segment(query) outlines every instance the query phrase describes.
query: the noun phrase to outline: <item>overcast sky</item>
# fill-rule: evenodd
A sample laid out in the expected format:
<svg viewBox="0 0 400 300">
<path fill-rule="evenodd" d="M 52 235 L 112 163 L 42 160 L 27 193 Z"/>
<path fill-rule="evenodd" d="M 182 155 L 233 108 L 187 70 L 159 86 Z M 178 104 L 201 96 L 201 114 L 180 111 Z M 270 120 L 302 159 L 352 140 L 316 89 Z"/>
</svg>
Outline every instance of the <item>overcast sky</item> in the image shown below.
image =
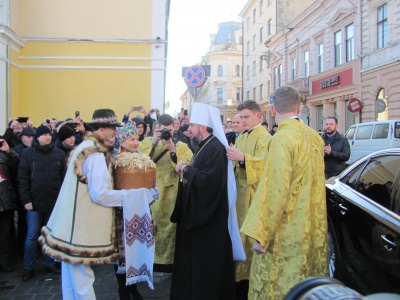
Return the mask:
<svg viewBox="0 0 400 300">
<path fill-rule="evenodd" d="M 171 0 L 169 23 L 168 29 L 169 33 L 168 41 L 169 41 L 168 47 L 166 89 L 166 101 L 169 101 L 171 108 L 167 112 L 172 114 L 174 109 L 177 111 L 180 110 L 179 98 L 186 91 L 186 85 L 181 75 L 182 71 L 182 67 L 188 67 L 200 63 L 201 57 L 205 55 L 209 49 L 210 43 L 209 35 L 217 33 L 219 23 L 230 21 L 242 22 L 238 17 L 240 12 L 248 0 Z"/>
</svg>

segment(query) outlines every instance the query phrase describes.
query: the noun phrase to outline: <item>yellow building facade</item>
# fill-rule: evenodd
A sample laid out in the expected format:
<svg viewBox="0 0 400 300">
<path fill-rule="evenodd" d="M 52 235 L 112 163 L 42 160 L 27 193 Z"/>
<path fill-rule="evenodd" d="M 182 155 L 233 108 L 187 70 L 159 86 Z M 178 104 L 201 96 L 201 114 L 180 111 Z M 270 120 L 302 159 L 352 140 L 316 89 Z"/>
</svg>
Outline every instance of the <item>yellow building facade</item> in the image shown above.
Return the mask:
<svg viewBox="0 0 400 300">
<path fill-rule="evenodd" d="M 0 132 L 4 132 L 8 122 L 18 116 L 29 116 L 34 125 L 39 125 L 45 118 L 54 117 L 58 119 L 73 117 L 75 111 L 80 111 L 84 120 L 90 120 L 93 110 L 100 108 L 113 108 L 120 119 L 133 106 L 143 105 L 147 108 L 158 108 L 163 112 L 164 105 L 167 34 L 167 26 L 169 11 L 169 0 L 151 0 L 147 1 L 131 0 L 104 1 L 88 0 L 84 1 L 20 0 L 0 0 Z"/>
</svg>

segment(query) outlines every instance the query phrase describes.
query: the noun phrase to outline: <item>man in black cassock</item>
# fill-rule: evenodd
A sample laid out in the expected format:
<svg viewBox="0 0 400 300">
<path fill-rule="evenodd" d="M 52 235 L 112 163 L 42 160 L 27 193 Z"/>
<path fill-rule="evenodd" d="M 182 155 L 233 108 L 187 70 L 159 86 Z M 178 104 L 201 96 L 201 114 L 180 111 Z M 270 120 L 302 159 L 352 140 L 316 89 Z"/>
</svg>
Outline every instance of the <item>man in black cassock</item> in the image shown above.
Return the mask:
<svg viewBox="0 0 400 300">
<path fill-rule="evenodd" d="M 229 211 L 227 178 L 228 174 L 228 164 L 225 147 L 213 133 L 213 129 L 204 125 L 190 123 L 189 130 L 199 142 L 199 149 L 195 152 L 190 166 L 182 162 L 177 163 L 176 171 L 181 174 L 181 184 L 174 212 L 171 217 L 171 221 L 177 223 L 176 245 L 170 297 L 174 300 L 180 299 L 184 300 L 191 299 L 235 299 L 235 290 L 234 267 L 231 237 L 228 228 L 228 215 Z M 195 109 L 190 121 L 196 122 Z M 200 117 L 199 123 L 208 124 L 208 121 L 202 122 Z"/>
</svg>

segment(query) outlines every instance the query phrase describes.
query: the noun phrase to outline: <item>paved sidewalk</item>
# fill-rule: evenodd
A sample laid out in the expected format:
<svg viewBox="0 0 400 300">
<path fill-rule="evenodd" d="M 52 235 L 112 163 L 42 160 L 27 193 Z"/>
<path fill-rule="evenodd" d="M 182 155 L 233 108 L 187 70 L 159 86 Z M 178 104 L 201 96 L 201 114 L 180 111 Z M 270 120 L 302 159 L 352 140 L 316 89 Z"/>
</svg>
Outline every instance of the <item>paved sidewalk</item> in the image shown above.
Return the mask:
<svg viewBox="0 0 400 300">
<path fill-rule="evenodd" d="M 19 300 L 28 300 L 33 299 L 37 300 L 58 299 L 62 300 L 61 287 L 61 275 L 55 274 L 44 273 L 42 265 L 41 258 L 37 258 L 35 274 L 33 278 L 27 281 L 23 282 L 21 278 L 23 271 L 22 257 L 14 260 L 13 265 L 15 269 L 13 272 L 9 273 L 0 272 L 0 299 Z M 92 268 L 95 274 L 94 288 L 97 299 L 111 299 L 109 300 L 119 299 L 118 290 L 118 286 L 113 267 L 112 265 L 102 265 L 100 266 L 93 266 Z"/>
</svg>

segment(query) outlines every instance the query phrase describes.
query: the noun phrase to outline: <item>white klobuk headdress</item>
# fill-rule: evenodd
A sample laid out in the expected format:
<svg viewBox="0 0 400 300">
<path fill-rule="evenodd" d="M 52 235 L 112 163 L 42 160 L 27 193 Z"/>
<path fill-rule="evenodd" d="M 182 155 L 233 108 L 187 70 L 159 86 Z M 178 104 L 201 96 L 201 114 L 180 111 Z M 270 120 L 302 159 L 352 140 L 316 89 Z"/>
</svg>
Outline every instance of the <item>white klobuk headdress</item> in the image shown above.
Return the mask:
<svg viewBox="0 0 400 300">
<path fill-rule="evenodd" d="M 232 242 L 233 254 L 234 261 L 243 261 L 247 259 L 244 251 L 237 220 L 236 205 L 236 185 L 232 162 L 228 161 L 228 196 L 229 212 L 228 227 Z M 201 103 L 193 103 L 192 112 L 190 118 L 190 123 L 198 124 L 209 127 L 213 129 L 213 133 L 225 147 L 229 147 L 225 134 L 222 123 L 219 109 L 216 107 Z"/>
</svg>

